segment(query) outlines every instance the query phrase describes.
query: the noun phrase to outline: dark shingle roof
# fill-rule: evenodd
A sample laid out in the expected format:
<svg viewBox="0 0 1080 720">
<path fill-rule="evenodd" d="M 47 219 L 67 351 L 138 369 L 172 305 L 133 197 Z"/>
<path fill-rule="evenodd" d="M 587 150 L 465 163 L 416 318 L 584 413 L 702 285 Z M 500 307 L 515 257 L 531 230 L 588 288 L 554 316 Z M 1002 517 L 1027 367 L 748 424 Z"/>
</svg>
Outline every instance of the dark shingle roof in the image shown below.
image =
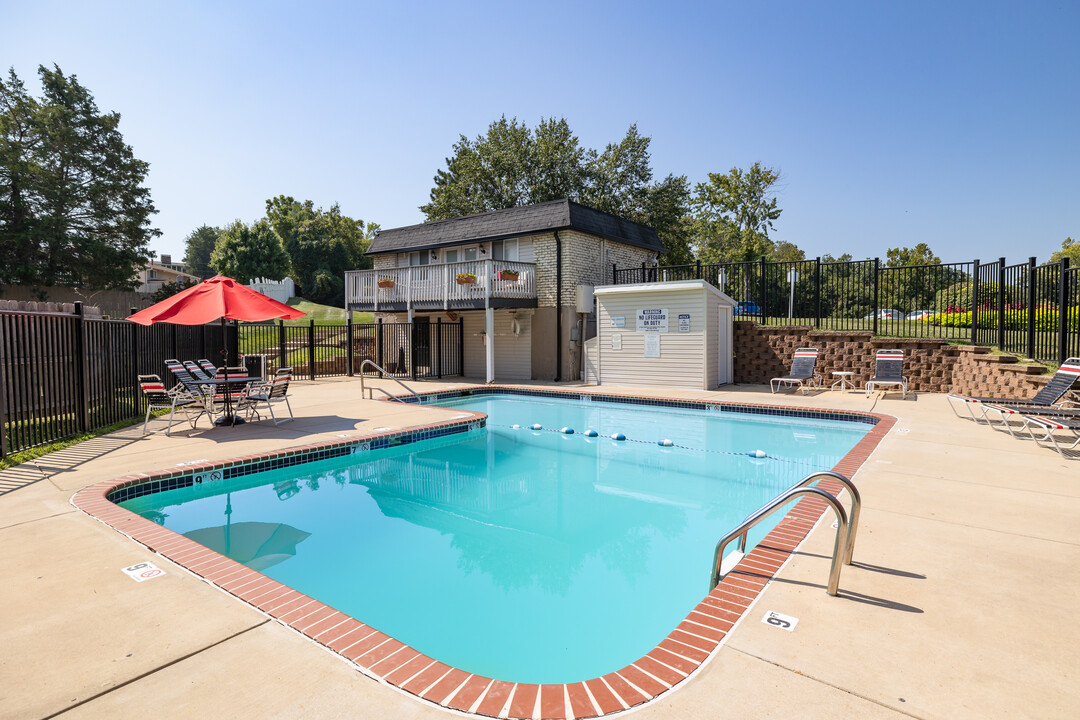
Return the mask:
<svg viewBox="0 0 1080 720">
<path fill-rule="evenodd" d="M 367 254 L 371 255 L 419 250 L 494 240 L 564 229 L 573 229 L 657 252 L 666 252 L 656 232 L 649 227 L 563 199 L 544 203 L 398 228 L 382 230 L 372 242 Z"/>
</svg>

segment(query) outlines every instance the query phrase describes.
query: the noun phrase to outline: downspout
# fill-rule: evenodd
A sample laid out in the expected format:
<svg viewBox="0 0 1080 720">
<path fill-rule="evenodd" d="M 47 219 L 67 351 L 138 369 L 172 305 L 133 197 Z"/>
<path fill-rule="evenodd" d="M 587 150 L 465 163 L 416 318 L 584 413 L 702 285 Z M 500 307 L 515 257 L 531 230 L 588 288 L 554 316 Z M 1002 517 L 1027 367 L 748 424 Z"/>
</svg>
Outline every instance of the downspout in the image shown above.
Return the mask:
<svg viewBox="0 0 1080 720">
<path fill-rule="evenodd" d="M 562 250 L 561 241 L 557 229 L 554 233 L 556 244 L 556 308 L 557 312 L 556 321 L 557 348 L 556 352 L 557 358 L 556 376 L 554 381 L 559 382 L 561 380 L 562 346 Z"/>
</svg>

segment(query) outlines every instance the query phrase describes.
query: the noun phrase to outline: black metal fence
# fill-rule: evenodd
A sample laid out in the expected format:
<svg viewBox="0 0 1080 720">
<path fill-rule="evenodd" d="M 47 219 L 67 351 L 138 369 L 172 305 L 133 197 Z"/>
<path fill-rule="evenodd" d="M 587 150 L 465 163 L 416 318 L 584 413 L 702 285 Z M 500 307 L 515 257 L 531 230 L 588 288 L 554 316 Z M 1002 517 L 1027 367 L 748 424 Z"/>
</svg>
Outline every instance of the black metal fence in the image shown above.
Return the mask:
<svg viewBox="0 0 1080 720">
<path fill-rule="evenodd" d="M 884 266 L 879 259 L 845 262 L 823 262 L 819 259 L 794 262 L 753 261 L 736 263 L 612 268 L 615 284 L 705 279 L 737 301 L 736 317 L 773 325 L 810 325 L 823 330 L 865 330 L 883 336 L 951 339 L 992 346 L 1039 360 L 1055 362 L 1080 354 L 1080 268 L 1070 268 L 1068 260 L 1040 265 L 1032 257 L 1025 263 L 1008 266 L 1004 258 L 990 263 L 973 262 L 896 267 Z"/>
<path fill-rule="evenodd" d="M 286 325 L 282 322 L 225 324 L 215 323 L 198 327 L 160 323 L 145 327 L 126 321 L 84 318 L 80 304 L 76 303 L 76 314 L 0 310 L 0 457 L 141 416 L 146 410 L 137 384 L 137 374 L 156 374 L 170 386 L 176 383 L 164 364 L 166 359 L 194 360 L 207 358 L 216 365 L 235 364 L 239 356 L 268 377 L 280 367 L 292 367 L 296 379 L 352 375 L 360 370 L 363 360 L 371 359 L 395 376 L 416 379 L 460 375 L 463 367 L 462 324 L 438 322 Z"/>
</svg>

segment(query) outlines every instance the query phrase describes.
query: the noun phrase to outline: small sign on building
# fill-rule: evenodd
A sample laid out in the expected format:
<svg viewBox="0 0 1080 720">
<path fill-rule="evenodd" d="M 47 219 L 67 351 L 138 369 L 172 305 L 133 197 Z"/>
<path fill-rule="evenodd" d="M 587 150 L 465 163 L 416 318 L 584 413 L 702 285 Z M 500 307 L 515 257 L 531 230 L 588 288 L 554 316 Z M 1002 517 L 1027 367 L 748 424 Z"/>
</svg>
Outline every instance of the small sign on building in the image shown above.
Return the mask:
<svg viewBox="0 0 1080 720">
<path fill-rule="evenodd" d="M 622 350 L 622 333 L 612 333 L 611 338 L 611 350 Z"/>
<path fill-rule="evenodd" d="M 681 333 L 690 333 L 690 313 L 682 313 L 678 315 L 678 331 Z"/>
<path fill-rule="evenodd" d="M 661 335 L 654 333 L 644 335 L 644 357 L 649 358 L 657 358 L 661 357 Z"/>
<path fill-rule="evenodd" d="M 621 328 L 625 327 L 625 316 L 612 316 L 610 319 L 610 327 Z"/>
<path fill-rule="evenodd" d="M 643 309 L 638 311 L 636 329 L 639 332 L 668 332 L 668 309 Z"/>
</svg>

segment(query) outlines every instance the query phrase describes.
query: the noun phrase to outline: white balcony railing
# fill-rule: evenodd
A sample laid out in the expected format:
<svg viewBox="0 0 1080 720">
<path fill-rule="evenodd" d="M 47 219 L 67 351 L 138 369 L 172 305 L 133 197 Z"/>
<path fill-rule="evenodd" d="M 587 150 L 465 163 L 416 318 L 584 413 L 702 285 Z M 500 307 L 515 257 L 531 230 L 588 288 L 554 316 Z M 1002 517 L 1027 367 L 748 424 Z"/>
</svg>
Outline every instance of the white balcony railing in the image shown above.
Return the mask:
<svg viewBox="0 0 1080 720">
<path fill-rule="evenodd" d="M 348 307 L 377 310 L 392 307 L 449 308 L 471 306 L 487 307 L 492 299 L 533 301 L 536 297 L 536 264 L 497 260 L 479 260 L 435 265 L 404 267 L 379 270 L 347 271 L 345 277 L 346 302 Z"/>
</svg>

